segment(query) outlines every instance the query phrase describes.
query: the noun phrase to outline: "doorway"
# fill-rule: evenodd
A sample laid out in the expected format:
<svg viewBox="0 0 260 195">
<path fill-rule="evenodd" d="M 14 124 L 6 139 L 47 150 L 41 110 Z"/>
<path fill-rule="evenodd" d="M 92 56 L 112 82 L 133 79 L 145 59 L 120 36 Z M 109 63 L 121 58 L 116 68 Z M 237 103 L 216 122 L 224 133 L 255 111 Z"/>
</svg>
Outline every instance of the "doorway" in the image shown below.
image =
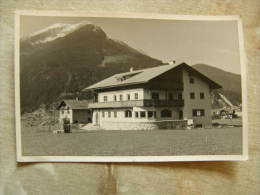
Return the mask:
<svg viewBox="0 0 260 195">
<path fill-rule="evenodd" d="M 183 118 L 183 111 L 181 109 L 179 112 L 179 119 L 182 120 Z"/>
<path fill-rule="evenodd" d="M 97 111 L 95 114 L 95 125 L 99 125 L 99 113 Z"/>
</svg>

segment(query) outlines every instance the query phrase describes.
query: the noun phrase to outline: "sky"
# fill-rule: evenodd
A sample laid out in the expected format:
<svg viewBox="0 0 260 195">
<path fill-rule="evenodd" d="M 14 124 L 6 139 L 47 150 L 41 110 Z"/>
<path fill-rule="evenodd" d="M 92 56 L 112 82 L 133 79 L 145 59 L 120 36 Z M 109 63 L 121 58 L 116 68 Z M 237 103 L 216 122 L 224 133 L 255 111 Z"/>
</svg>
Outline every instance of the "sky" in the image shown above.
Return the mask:
<svg viewBox="0 0 260 195">
<path fill-rule="evenodd" d="M 237 23 L 234 21 L 203 21 L 181 20 L 142 19 L 112 18 L 77 17 L 38 16 L 21 16 L 20 32 L 21 36 L 26 36 L 56 23 L 67 23 L 72 24 L 82 22 L 89 22 L 101 27 L 110 38 L 123 41 L 132 47 L 141 51 L 150 56 L 161 60 L 164 62 L 168 62 L 174 60 L 178 63 L 185 62 L 190 65 L 199 64 L 207 64 L 233 73 L 240 74 L 239 38 L 238 37 Z"/>
</svg>

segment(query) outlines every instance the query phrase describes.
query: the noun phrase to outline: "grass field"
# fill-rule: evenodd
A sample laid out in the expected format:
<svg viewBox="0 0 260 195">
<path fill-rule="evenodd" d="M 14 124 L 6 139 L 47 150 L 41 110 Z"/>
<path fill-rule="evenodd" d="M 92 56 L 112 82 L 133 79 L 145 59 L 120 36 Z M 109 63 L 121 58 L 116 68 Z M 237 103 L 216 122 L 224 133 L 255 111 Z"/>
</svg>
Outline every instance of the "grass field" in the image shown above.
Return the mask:
<svg viewBox="0 0 260 195">
<path fill-rule="evenodd" d="M 178 130 L 163 130 L 141 131 L 99 131 L 77 132 L 69 134 L 54 134 L 38 127 L 23 128 L 22 129 L 22 153 L 26 156 L 108 156 L 112 155 L 129 156 L 139 156 L 154 155 L 158 156 L 167 155 L 217 155 L 238 154 L 242 154 L 242 127 L 208 129 Z"/>
</svg>

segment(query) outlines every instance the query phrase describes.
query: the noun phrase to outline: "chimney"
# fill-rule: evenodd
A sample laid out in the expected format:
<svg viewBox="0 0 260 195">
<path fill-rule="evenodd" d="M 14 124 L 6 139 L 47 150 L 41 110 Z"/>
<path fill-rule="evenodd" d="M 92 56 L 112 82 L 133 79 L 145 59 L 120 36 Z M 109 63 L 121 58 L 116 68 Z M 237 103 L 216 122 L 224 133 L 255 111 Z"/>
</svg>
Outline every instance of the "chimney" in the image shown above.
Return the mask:
<svg viewBox="0 0 260 195">
<path fill-rule="evenodd" d="M 75 95 L 76 95 L 76 98 L 75 98 L 77 102 L 79 100 L 78 96 L 79 98 L 79 92 L 77 91 Z"/>
<path fill-rule="evenodd" d="M 130 72 L 133 72 L 133 67 L 131 67 L 130 70 Z"/>
<path fill-rule="evenodd" d="M 169 62 L 169 65 L 173 65 L 177 62 L 174 60 L 173 60 Z"/>
</svg>

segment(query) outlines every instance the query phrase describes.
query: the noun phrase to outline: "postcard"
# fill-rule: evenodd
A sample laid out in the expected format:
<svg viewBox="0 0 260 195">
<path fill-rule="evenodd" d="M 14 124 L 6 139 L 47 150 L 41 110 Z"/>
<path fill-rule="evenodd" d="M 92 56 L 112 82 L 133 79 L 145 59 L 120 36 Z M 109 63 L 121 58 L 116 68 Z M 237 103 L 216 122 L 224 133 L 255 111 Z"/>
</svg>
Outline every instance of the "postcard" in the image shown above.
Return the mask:
<svg viewBox="0 0 260 195">
<path fill-rule="evenodd" d="M 20 10 L 15 13 L 15 102 L 16 122 L 17 162 L 153 162 L 176 161 L 225 161 L 244 160 L 248 159 L 246 65 L 243 38 L 242 20 L 237 16 L 192 16 L 145 14 L 107 14 L 78 12 L 30 11 Z"/>
</svg>

